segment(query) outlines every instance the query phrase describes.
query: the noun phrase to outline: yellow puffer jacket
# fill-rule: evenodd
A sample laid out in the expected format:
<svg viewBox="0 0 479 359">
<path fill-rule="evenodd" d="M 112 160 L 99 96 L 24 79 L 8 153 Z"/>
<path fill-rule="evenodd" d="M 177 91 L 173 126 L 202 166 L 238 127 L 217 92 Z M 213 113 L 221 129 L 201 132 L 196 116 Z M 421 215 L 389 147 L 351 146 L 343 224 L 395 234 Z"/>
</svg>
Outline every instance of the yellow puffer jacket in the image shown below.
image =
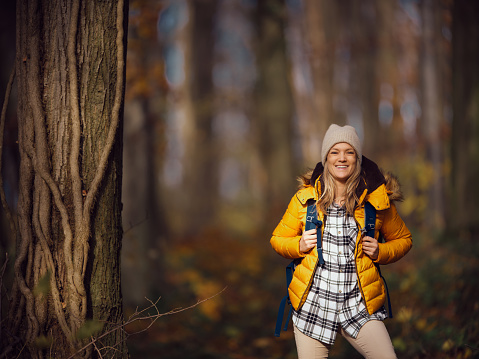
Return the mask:
<svg viewBox="0 0 479 359">
<path fill-rule="evenodd" d="M 379 255 L 375 262 L 382 265 L 392 263 L 403 257 L 412 248 L 412 240 L 410 232 L 398 214 L 393 200 L 402 200 L 398 182 L 394 177 L 389 175 L 383 176 L 376 164 L 363 156 L 362 165 L 363 180 L 359 186 L 357 192 L 359 203 L 353 213 L 359 228 L 364 227 L 364 203 L 368 201 L 376 208 L 376 215 L 375 238 L 378 239 L 380 232 L 386 241 L 379 244 Z M 316 247 L 306 253 L 301 253 L 299 249 L 299 242 L 305 226 L 305 220 L 307 208 L 307 201 L 313 197 L 316 201 L 320 196 L 322 184 L 321 177 L 323 167 L 320 162 L 313 172 L 310 179 L 305 176 L 303 187 L 293 197 L 281 221 L 274 231 L 271 240 L 271 244 L 275 251 L 285 258 L 292 259 L 301 259 L 294 272 L 294 276 L 288 289 L 291 302 L 296 311 L 301 308 L 305 301 L 318 263 L 318 255 Z M 385 302 L 386 298 L 385 287 L 376 267 L 370 257 L 363 253 L 361 242 L 361 231 L 359 231 L 356 241 L 355 257 L 358 279 L 358 284 L 369 314 L 376 312 Z M 318 217 L 322 222 L 325 214 L 318 212 Z"/>
</svg>

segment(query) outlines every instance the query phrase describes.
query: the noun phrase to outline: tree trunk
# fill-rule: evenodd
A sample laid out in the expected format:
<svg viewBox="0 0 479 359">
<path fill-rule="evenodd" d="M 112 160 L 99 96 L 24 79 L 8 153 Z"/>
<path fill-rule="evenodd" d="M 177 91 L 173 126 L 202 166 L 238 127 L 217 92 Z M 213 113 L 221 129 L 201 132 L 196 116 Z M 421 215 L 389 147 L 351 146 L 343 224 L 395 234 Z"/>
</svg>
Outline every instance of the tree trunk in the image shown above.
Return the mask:
<svg viewBox="0 0 479 359">
<path fill-rule="evenodd" d="M 479 60 L 479 24 L 476 19 L 479 14 L 479 1 L 456 0 L 453 9 L 453 118 L 452 135 L 452 184 L 451 189 L 452 207 L 448 217 L 452 220 L 450 224 L 451 229 L 455 232 L 459 231 L 465 235 L 478 234 L 479 230 L 479 212 L 475 206 L 479 200 L 479 188 L 476 181 L 479 176 L 479 70 L 478 66 Z"/>
<path fill-rule="evenodd" d="M 19 237 L 15 262 L 15 289 L 9 319 L 11 335 L 20 338 L 19 350 L 25 344 L 24 356 L 39 358 L 51 355 L 64 358 L 78 351 L 80 357 L 92 357 L 92 347 L 79 351 L 88 342 L 87 338 L 100 334 L 123 321 L 119 261 L 122 233 L 121 221 L 122 127 L 127 16 L 127 3 L 112 0 L 100 2 L 26 1 L 17 1 L 17 52 L 16 69 L 18 80 L 18 117 L 20 162 L 20 190 L 18 208 Z M 117 329 L 96 343 L 97 354 L 103 358 L 127 356 L 123 332 Z"/>
<path fill-rule="evenodd" d="M 375 158 L 377 153 L 382 149 L 378 147 L 379 129 L 378 112 L 379 92 L 376 80 L 377 58 L 378 49 L 377 36 L 377 8 L 375 0 L 371 0 L 358 2 L 354 0 L 348 3 L 342 3 L 346 5 L 342 13 L 350 13 L 350 19 L 344 17 L 342 18 L 350 23 L 350 30 L 351 64 L 350 68 L 351 76 L 351 88 L 348 103 L 348 123 L 356 128 L 363 144 L 363 154 L 371 158 Z"/>
<path fill-rule="evenodd" d="M 165 130 L 165 78 L 157 73 L 162 66 L 161 55 L 165 48 L 164 43 L 159 40 L 161 33 L 159 14 L 165 11 L 163 3 L 137 0 L 130 2 L 130 19 L 128 45 L 133 51 L 128 51 L 127 72 L 127 105 L 125 109 L 125 117 L 123 162 L 123 222 L 125 229 L 122 248 L 122 282 L 124 287 L 129 289 L 123 294 L 124 304 L 128 307 L 134 307 L 152 297 L 157 298 L 159 288 L 164 291 L 164 284 L 157 274 L 161 272 L 162 261 L 158 260 L 164 245 L 168 230 L 167 226 L 166 211 L 161 211 L 161 203 L 167 203 L 161 193 L 157 174 L 161 172 L 164 164 L 164 147 L 167 140 Z"/>
<path fill-rule="evenodd" d="M 314 136 L 318 141 L 315 147 L 315 161 L 318 161 L 321 155 L 322 137 L 328 128 L 332 123 L 338 123 L 338 119 L 335 115 L 333 105 L 335 90 L 333 81 L 335 64 L 336 50 L 336 39 L 338 31 L 337 22 L 339 17 L 337 9 L 337 4 L 333 2 L 321 0 L 322 1 L 305 1 L 305 22 L 307 39 L 311 50 L 309 54 L 314 90 L 313 95 L 313 111 L 316 116 L 315 120 L 311 123 L 308 130 L 309 136 Z"/>
<path fill-rule="evenodd" d="M 280 0 L 269 0 L 257 3 L 257 25 L 258 41 L 257 45 L 258 77 L 255 91 L 256 109 L 255 133 L 261 158 L 261 166 L 265 174 L 264 191 L 267 195 L 261 202 L 263 206 L 274 211 L 267 213 L 275 219 L 284 209 L 284 201 L 294 189 L 294 179 L 299 169 L 294 169 L 292 140 L 293 122 L 292 98 L 288 81 L 289 68 L 286 57 L 285 38 L 283 33 L 285 18 L 285 3 Z"/>
<path fill-rule="evenodd" d="M 429 227 L 436 230 L 444 229 L 445 219 L 444 165 L 444 158 L 443 147 L 444 139 L 440 137 L 444 126 L 444 105 L 441 78 L 442 71 L 441 60 L 446 56 L 440 51 L 442 38 L 441 27 L 438 16 L 441 9 L 438 2 L 431 0 L 423 0 L 422 5 L 422 20 L 423 27 L 421 63 L 422 111 L 422 120 L 419 124 L 423 141 L 426 162 L 432 166 L 433 177 L 429 186 L 428 201 L 430 205 L 430 210 L 425 220 Z"/>
<path fill-rule="evenodd" d="M 212 128 L 212 122 L 214 114 L 214 90 L 213 81 L 215 16 L 217 9 L 217 0 L 193 1 L 190 8 L 192 17 L 191 36 L 191 57 L 187 59 L 187 64 L 191 66 L 190 91 L 186 96 L 191 96 L 193 108 L 193 129 L 191 133 L 191 143 L 186 144 L 187 159 L 184 180 L 187 188 L 188 198 L 186 198 L 188 211 L 188 221 L 182 221 L 187 233 L 197 233 L 199 228 L 211 225 L 215 218 L 215 206 L 218 196 L 217 187 L 218 181 L 217 148 Z"/>
</svg>

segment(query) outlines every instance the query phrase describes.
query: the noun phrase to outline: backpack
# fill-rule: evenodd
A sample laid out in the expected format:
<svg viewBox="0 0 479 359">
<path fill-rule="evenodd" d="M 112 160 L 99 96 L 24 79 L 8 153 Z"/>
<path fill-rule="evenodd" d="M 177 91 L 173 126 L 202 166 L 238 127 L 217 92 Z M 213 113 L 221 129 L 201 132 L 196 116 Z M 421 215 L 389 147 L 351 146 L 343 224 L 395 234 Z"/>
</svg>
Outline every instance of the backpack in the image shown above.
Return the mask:
<svg viewBox="0 0 479 359">
<path fill-rule="evenodd" d="M 287 318 L 284 326 L 283 331 L 287 331 L 288 326 L 292 313 L 293 308 L 289 298 L 288 288 L 292 280 L 295 268 L 301 261 L 301 259 L 296 259 L 291 261 L 286 268 L 286 282 L 287 294 L 282 299 L 279 307 L 275 330 L 275 336 L 280 337 L 286 303 L 290 306 Z M 314 199 L 309 199 L 307 203 L 307 210 L 305 227 L 305 231 L 315 228 L 317 229 L 317 240 L 318 262 L 320 264 L 324 264 L 324 260 L 322 254 L 321 227 L 323 223 L 317 219 L 316 204 Z M 374 238 L 376 210 L 370 202 L 366 202 L 365 205 L 365 227 L 364 225 L 365 236 L 369 236 Z M 389 318 L 393 318 L 393 316 L 388 287 L 384 278 L 381 273 L 379 265 L 380 264 L 374 263 L 377 269 L 379 274 L 382 279 L 386 289 Z"/>
</svg>

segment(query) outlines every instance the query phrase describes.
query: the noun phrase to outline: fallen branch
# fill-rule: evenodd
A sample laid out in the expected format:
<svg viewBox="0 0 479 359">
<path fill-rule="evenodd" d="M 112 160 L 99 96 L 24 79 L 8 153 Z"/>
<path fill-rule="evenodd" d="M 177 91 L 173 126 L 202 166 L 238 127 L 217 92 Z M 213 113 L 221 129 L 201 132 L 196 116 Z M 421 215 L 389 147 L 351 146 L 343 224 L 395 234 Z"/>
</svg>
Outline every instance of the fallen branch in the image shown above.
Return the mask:
<svg viewBox="0 0 479 359">
<path fill-rule="evenodd" d="M 156 303 L 162 298 L 159 298 L 154 302 L 146 298 L 150 303 L 152 304 L 139 312 L 137 308 L 134 313 L 129 317 L 127 321 L 120 324 L 116 325 L 109 330 L 97 337 L 92 339 L 91 341 L 69 357 L 68 359 L 75 357 L 75 356 L 91 346 L 94 346 L 97 351 L 96 342 L 97 342 L 108 335 L 118 330 L 123 330 L 128 325 L 138 321 L 149 320 L 151 321 L 146 328 L 140 330 L 132 333 L 127 333 L 127 337 L 125 340 L 130 336 L 134 335 L 139 334 L 148 330 L 159 318 L 164 316 L 176 314 L 182 312 L 192 309 L 201 304 L 216 297 L 226 290 L 226 287 L 219 292 L 208 298 L 201 300 L 194 304 L 184 308 L 177 308 L 165 313 L 160 313 Z M 143 315 L 147 312 L 152 309 L 156 310 L 156 314 L 150 315 Z"/>
</svg>

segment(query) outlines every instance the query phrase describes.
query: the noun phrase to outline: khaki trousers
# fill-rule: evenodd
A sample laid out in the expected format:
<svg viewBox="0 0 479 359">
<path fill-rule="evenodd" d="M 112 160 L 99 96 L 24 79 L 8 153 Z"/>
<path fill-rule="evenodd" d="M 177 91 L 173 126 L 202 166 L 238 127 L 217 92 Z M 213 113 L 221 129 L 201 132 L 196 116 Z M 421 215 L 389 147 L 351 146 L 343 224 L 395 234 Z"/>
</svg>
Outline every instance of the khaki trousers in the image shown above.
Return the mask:
<svg viewBox="0 0 479 359">
<path fill-rule="evenodd" d="M 397 358 L 390 338 L 386 328 L 382 321 L 375 320 L 371 320 L 363 326 L 355 339 L 341 329 L 341 335 L 364 357 L 368 359 L 393 359 Z M 304 334 L 294 326 L 294 332 L 299 359 L 311 359 L 328 358 L 330 347 L 332 346 L 323 344 L 323 343 Z"/>
</svg>

